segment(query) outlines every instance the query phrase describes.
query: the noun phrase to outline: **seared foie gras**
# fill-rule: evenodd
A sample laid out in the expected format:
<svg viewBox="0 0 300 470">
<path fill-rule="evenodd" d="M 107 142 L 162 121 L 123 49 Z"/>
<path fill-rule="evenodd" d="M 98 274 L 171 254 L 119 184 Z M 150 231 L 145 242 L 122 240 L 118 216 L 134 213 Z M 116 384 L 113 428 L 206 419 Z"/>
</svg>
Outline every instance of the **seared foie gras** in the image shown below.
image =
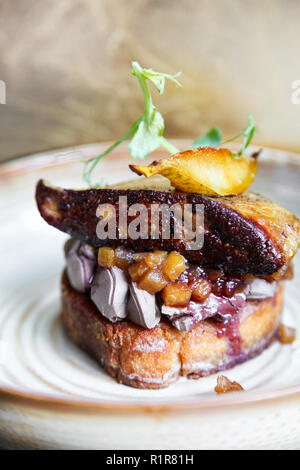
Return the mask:
<svg viewBox="0 0 300 470">
<path fill-rule="evenodd" d="M 37 185 L 36 198 L 41 216 L 51 225 L 77 239 L 96 247 L 105 246 L 123 246 L 139 251 L 152 251 L 156 249 L 180 252 L 190 262 L 215 269 L 221 269 L 231 274 L 271 275 L 289 263 L 295 254 L 300 244 L 300 222 L 294 215 L 266 198 L 250 192 L 230 197 L 213 197 L 197 194 L 150 190 L 120 189 L 109 189 L 69 190 L 52 187 L 41 180 Z M 151 204 L 177 204 L 204 204 L 204 246 L 199 250 L 189 250 L 185 239 L 175 239 L 171 230 L 170 239 L 151 240 L 151 238 L 133 240 L 129 238 L 121 239 L 117 230 L 117 240 L 100 240 L 96 233 L 96 227 L 99 220 L 96 214 L 98 205 L 109 203 L 115 207 L 118 221 L 119 196 L 126 196 L 128 205 L 143 203 L 150 210 Z"/>
</svg>

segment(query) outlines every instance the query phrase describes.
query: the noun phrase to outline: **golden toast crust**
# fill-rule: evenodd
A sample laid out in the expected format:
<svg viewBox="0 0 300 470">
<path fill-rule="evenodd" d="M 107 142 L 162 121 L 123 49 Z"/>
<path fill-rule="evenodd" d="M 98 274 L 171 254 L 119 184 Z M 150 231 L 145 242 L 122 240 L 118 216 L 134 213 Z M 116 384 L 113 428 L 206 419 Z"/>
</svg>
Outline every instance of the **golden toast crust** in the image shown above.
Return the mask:
<svg viewBox="0 0 300 470">
<path fill-rule="evenodd" d="M 229 338 L 225 336 L 219 335 L 216 325 L 213 320 L 203 320 L 192 330 L 188 332 L 179 331 L 166 320 L 162 320 L 154 329 L 146 329 L 127 321 L 112 323 L 102 316 L 86 294 L 77 293 L 70 285 L 65 272 L 62 278 L 62 320 L 66 333 L 73 342 L 97 360 L 107 372 L 119 382 L 138 388 L 155 389 L 166 387 L 180 377 L 197 378 L 231 367 L 236 364 L 243 362 L 258 354 L 270 344 L 276 335 L 282 304 L 282 286 L 273 298 L 260 301 L 248 301 L 241 314 L 239 329 L 241 337 L 241 348 L 239 354 L 233 354 Z"/>
</svg>

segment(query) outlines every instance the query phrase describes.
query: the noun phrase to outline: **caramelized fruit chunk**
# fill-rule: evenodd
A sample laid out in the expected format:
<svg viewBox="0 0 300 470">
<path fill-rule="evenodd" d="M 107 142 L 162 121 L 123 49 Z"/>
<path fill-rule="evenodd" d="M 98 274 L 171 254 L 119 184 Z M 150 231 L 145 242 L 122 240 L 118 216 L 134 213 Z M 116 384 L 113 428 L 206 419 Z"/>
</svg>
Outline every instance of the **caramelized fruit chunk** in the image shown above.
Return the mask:
<svg viewBox="0 0 300 470">
<path fill-rule="evenodd" d="M 166 286 L 163 290 L 161 295 L 164 303 L 167 306 L 184 306 L 188 304 L 190 300 L 192 294 L 191 290 L 187 284 L 174 283 Z"/>
<path fill-rule="evenodd" d="M 192 299 L 199 302 L 203 302 L 208 296 L 211 292 L 212 288 L 210 281 L 204 278 L 198 278 L 200 279 L 196 279 L 189 284 L 190 287 L 192 291 Z"/>
<path fill-rule="evenodd" d="M 167 177 L 175 188 L 185 192 L 224 196 L 229 195 L 239 194 L 245 191 L 254 180 L 257 170 L 257 162 L 255 158 L 244 156 L 235 159 L 230 149 L 222 148 L 200 147 L 196 149 L 189 149 L 153 163 L 147 166 L 134 165 L 130 165 L 131 170 L 140 175 L 144 175 L 147 177 L 157 174 Z"/>
<path fill-rule="evenodd" d="M 163 263 L 162 268 L 163 273 L 172 281 L 174 281 L 185 271 L 186 267 L 186 265 L 185 260 L 183 256 L 176 252 L 171 252 Z"/>
<path fill-rule="evenodd" d="M 117 267 L 127 271 L 132 281 L 138 284 L 139 288 L 146 290 L 151 294 L 159 292 L 168 285 L 172 286 L 169 292 L 177 292 L 177 286 L 173 287 L 175 282 L 180 285 L 181 291 L 190 292 L 192 300 L 199 302 L 204 302 L 211 292 L 220 297 L 231 297 L 237 292 L 243 288 L 247 282 L 248 277 L 235 277 L 229 276 L 218 270 L 204 270 L 201 266 L 188 265 L 184 257 L 179 253 L 174 251 L 170 252 L 157 250 L 153 252 L 143 252 L 137 253 L 120 246 L 115 249 L 106 246 L 100 248 L 98 252 L 98 262 L 99 266 L 107 268 Z M 188 293 L 184 298 L 182 293 L 183 300 L 175 303 L 175 301 L 169 300 L 169 305 L 182 305 L 186 302 L 185 298 L 188 298 Z M 168 289 L 165 291 L 166 298 L 170 297 Z M 188 284 L 188 287 L 182 286 L 182 284 Z"/>
<path fill-rule="evenodd" d="M 278 332 L 279 340 L 282 344 L 289 344 L 293 343 L 296 338 L 296 330 L 283 324 L 280 324 Z"/>
<path fill-rule="evenodd" d="M 174 252 L 169 254 L 165 251 L 157 250 L 151 253 L 138 253 L 133 255 L 134 264 L 128 267 L 128 271 L 132 281 L 137 283 L 139 288 L 145 290 L 149 293 L 154 294 L 162 290 L 169 283 L 171 279 L 176 279 L 184 271 L 186 267 L 184 258 L 179 254 Z"/>
<path fill-rule="evenodd" d="M 134 265 L 129 266 L 128 271 L 131 278 L 133 282 L 138 282 L 141 278 L 142 276 L 148 272 L 149 268 L 143 259 L 142 261 L 132 264 Z"/>
<path fill-rule="evenodd" d="M 146 257 L 144 259 L 149 268 L 153 268 L 162 263 L 162 262 L 167 256 L 168 255 L 166 251 L 158 251 L 158 250 L 151 253 L 148 253 Z"/>
<path fill-rule="evenodd" d="M 149 253 L 147 252 L 138 252 L 133 254 L 133 261 L 139 262 L 140 261 L 144 260 Z"/>
<path fill-rule="evenodd" d="M 115 252 L 112 248 L 108 247 L 101 247 L 98 252 L 98 262 L 99 266 L 107 268 L 110 268 L 114 266 L 115 258 Z"/>
<path fill-rule="evenodd" d="M 222 375 L 217 377 L 217 384 L 215 388 L 214 389 L 217 394 L 221 394 L 235 392 L 239 392 L 244 391 L 243 387 L 238 383 L 235 381 L 231 381 L 225 376 Z"/>
<path fill-rule="evenodd" d="M 122 247 L 119 247 L 115 249 L 114 265 L 123 270 L 127 269 L 132 262 L 132 256 L 133 256 L 132 252 Z"/>
<path fill-rule="evenodd" d="M 141 289 L 145 290 L 149 293 L 151 294 L 155 294 L 160 291 L 167 285 L 168 281 L 163 274 L 160 269 L 153 269 L 146 272 L 146 273 L 138 283 L 138 288 Z"/>
</svg>

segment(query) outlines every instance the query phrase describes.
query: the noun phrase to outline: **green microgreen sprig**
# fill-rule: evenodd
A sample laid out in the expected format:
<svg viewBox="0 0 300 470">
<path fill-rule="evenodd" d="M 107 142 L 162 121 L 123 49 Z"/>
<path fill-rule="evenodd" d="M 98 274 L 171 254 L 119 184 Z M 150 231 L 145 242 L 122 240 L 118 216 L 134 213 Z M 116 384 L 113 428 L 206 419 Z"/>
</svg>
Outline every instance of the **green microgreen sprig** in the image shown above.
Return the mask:
<svg viewBox="0 0 300 470">
<path fill-rule="evenodd" d="M 206 134 L 197 138 L 192 144 L 191 148 L 206 147 L 213 147 L 217 148 L 221 145 L 239 139 L 240 137 L 244 137 L 242 147 L 238 152 L 234 151 L 230 152 L 232 153 L 233 158 L 237 159 L 241 157 L 244 153 L 246 149 L 250 144 L 252 140 L 256 130 L 256 128 L 253 117 L 250 114 L 248 117 L 248 126 L 239 134 L 235 136 L 230 139 L 222 141 L 222 134 L 221 130 L 216 127 L 212 127 Z"/>
<path fill-rule="evenodd" d="M 130 139 L 128 147 L 129 152 L 133 157 L 142 159 L 146 157 L 160 146 L 164 147 L 169 153 L 177 153 L 178 149 L 173 146 L 169 141 L 163 137 L 164 127 L 164 120 L 161 114 L 153 104 L 151 94 L 148 85 L 147 80 L 151 82 L 161 95 L 164 91 L 166 80 L 169 80 L 179 87 L 181 85 L 176 78 L 180 73 L 173 75 L 157 72 L 151 69 L 142 68 L 137 62 L 132 62 L 131 73 L 137 78 L 142 90 L 144 99 L 144 114 L 132 125 L 127 133 L 107 149 L 101 154 L 84 162 L 85 165 L 83 175 L 84 179 L 90 187 L 99 187 L 99 185 L 92 184 L 92 175 L 95 168 L 101 160 L 124 141 Z"/>
<path fill-rule="evenodd" d="M 198 137 L 193 143 L 191 147 L 194 148 L 203 147 L 207 146 L 216 148 L 220 146 L 222 141 L 222 133 L 220 129 L 213 127 L 203 136 Z"/>
<path fill-rule="evenodd" d="M 237 139 L 241 137 L 243 137 L 243 143 L 241 149 L 237 152 L 232 152 L 234 158 L 238 158 L 241 157 L 246 149 L 250 144 L 252 140 L 256 130 L 256 126 L 253 119 L 252 115 L 248 115 L 248 125 L 241 133 L 234 137 L 225 141 L 224 143 L 228 143 Z"/>
<path fill-rule="evenodd" d="M 164 91 L 166 79 L 178 86 L 182 86 L 177 79 L 180 72 L 174 75 L 158 72 L 151 69 L 142 68 L 137 61 L 132 62 L 131 72 L 137 79 L 143 92 L 144 102 L 144 113 L 138 120 L 134 122 L 128 131 L 122 137 L 103 152 L 103 153 L 84 162 L 84 166 L 83 177 L 90 187 L 101 187 L 101 184 L 92 184 L 92 175 L 95 168 L 102 159 L 122 143 L 129 139 L 128 150 L 132 157 L 139 159 L 143 159 L 158 148 L 160 146 L 164 148 L 171 154 L 180 152 L 173 144 L 163 137 L 164 127 L 164 120 L 161 114 L 153 104 L 151 94 L 148 85 L 148 81 L 153 84 L 161 95 Z M 240 158 L 252 140 L 256 129 L 253 117 L 249 114 L 248 119 L 248 126 L 239 134 L 234 137 L 223 142 L 224 143 L 229 143 L 243 136 L 243 143 L 241 148 L 238 152 L 232 151 L 233 158 Z M 218 148 L 222 142 L 222 133 L 220 129 L 213 127 L 203 136 L 198 137 L 193 143 L 191 148 L 195 148 L 207 146 Z"/>
<path fill-rule="evenodd" d="M 248 115 L 248 126 L 239 134 L 227 140 L 222 142 L 222 133 L 220 129 L 216 128 L 212 128 L 203 136 L 198 137 L 192 144 L 192 148 L 202 147 L 206 146 L 218 148 L 222 144 L 228 143 L 238 139 L 238 138 L 243 137 L 243 143 L 241 149 L 237 152 L 232 150 L 232 156 L 235 158 L 240 158 L 244 153 L 246 149 L 250 144 L 256 131 L 256 127 L 252 115 Z"/>
</svg>

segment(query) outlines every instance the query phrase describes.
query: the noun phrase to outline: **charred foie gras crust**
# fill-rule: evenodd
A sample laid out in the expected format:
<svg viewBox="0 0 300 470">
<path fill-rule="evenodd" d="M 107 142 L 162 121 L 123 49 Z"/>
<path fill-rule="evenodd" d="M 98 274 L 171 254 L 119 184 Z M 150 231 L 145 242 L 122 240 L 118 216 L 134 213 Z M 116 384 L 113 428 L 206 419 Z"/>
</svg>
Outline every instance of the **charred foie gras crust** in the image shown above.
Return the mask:
<svg viewBox="0 0 300 470">
<path fill-rule="evenodd" d="M 191 262 L 215 269 L 222 269 L 231 274 L 240 274 L 269 275 L 276 272 L 290 261 L 298 249 L 300 241 L 300 223 L 294 215 L 262 196 L 250 193 L 229 197 L 211 197 L 198 194 L 144 190 L 91 189 L 87 190 L 67 190 L 49 186 L 41 180 L 37 183 L 36 196 L 37 203 L 41 216 L 51 225 L 75 238 L 97 247 L 104 245 L 116 246 L 121 245 L 137 251 L 152 251 L 156 249 L 171 251 L 177 251 L 182 254 Z M 128 205 L 143 203 L 148 207 L 149 213 L 151 204 L 199 204 L 204 204 L 205 227 L 204 244 L 202 250 L 187 250 L 185 240 L 174 239 L 171 226 L 171 239 L 133 239 L 101 240 L 96 236 L 96 227 L 99 220 L 96 215 L 97 208 L 100 204 L 109 203 L 115 206 L 118 223 L 118 204 L 119 196 L 127 196 Z"/>
<path fill-rule="evenodd" d="M 98 311 L 87 295 L 79 293 L 70 286 L 66 273 L 64 273 L 62 279 L 62 319 L 65 330 L 72 341 L 98 361 L 109 374 L 119 382 L 138 388 L 156 389 L 166 387 L 181 376 L 196 378 L 223 370 L 245 361 L 258 354 L 269 345 L 275 337 L 279 320 L 282 304 L 282 286 L 272 298 L 261 301 L 248 301 L 243 311 L 239 328 L 242 340 L 240 354 L 232 355 L 230 342 L 226 336 L 218 336 L 216 327 L 212 321 L 208 320 L 201 321 L 194 329 L 188 332 L 177 331 L 168 321 L 162 321 L 154 329 L 146 329 L 126 321 L 112 323 L 104 318 Z"/>
</svg>

